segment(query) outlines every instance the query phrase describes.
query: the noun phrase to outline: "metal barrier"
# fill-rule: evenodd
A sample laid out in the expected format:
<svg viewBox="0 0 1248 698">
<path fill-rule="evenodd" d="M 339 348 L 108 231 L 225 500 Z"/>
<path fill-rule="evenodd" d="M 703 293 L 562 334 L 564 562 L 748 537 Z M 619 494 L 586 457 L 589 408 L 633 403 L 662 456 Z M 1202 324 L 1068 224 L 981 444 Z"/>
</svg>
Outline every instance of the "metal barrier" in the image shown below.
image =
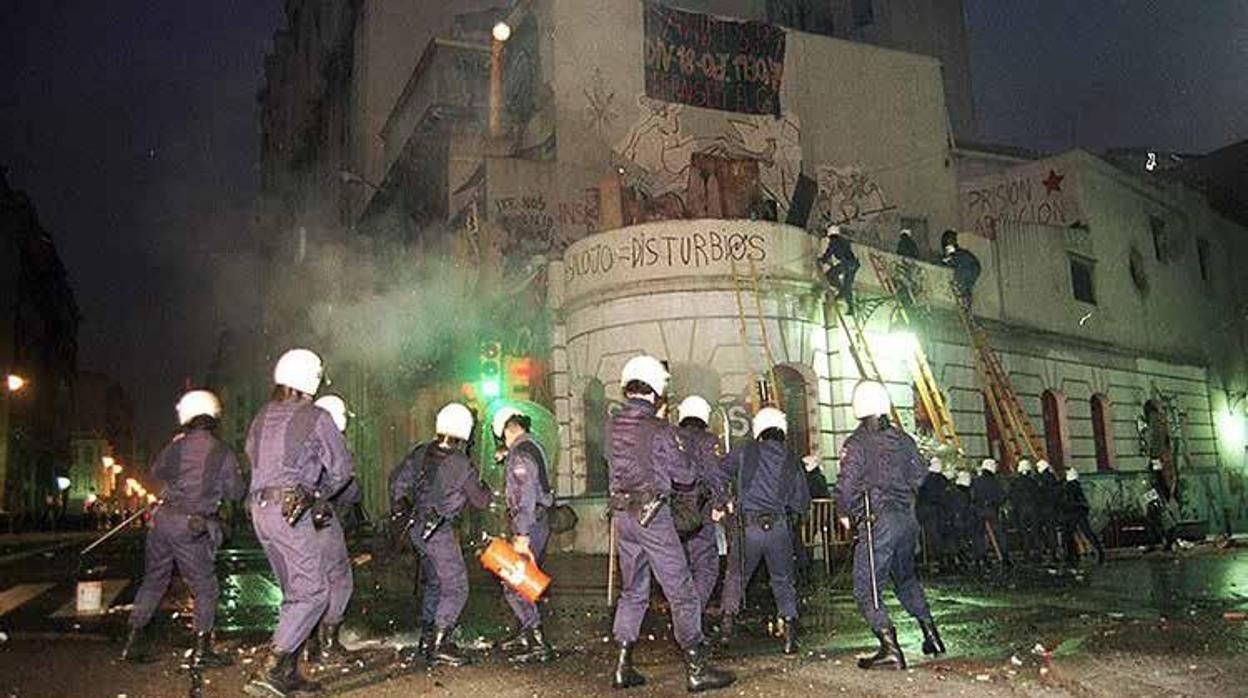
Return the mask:
<svg viewBox="0 0 1248 698">
<path fill-rule="evenodd" d="M 835 502 L 831 499 L 813 499 L 801 532 L 801 542 L 808 550 L 816 545 L 816 538 L 823 555 L 823 563 L 826 574 L 831 575 L 833 555 L 836 546 L 847 543 L 847 538 L 844 532 L 839 530 L 835 518 Z"/>
</svg>

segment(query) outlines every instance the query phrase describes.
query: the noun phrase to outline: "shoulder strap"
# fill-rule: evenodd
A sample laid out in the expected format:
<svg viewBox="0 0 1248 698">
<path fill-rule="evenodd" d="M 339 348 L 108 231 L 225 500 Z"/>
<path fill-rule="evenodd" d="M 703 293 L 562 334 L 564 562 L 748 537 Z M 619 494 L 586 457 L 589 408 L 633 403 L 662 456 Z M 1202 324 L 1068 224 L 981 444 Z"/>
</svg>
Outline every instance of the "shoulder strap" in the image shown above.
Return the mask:
<svg viewBox="0 0 1248 698">
<path fill-rule="evenodd" d="M 538 464 L 538 470 L 539 482 L 541 489 L 544 493 L 548 493 L 552 491 L 548 479 L 547 466 L 543 452 L 537 444 L 530 439 L 523 442 L 516 448 L 526 453 Z"/>
<path fill-rule="evenodd" d="M 306 441 L 315 427 L 316 421 L 322 410 L 309 402 L 302 405 L 295 411 L 287 425 L 285 434 L 286 454 L 286 463 L 287 467 L 295 465 L 292 461 L 300 455 L 296 449 Z"/>
</svg>

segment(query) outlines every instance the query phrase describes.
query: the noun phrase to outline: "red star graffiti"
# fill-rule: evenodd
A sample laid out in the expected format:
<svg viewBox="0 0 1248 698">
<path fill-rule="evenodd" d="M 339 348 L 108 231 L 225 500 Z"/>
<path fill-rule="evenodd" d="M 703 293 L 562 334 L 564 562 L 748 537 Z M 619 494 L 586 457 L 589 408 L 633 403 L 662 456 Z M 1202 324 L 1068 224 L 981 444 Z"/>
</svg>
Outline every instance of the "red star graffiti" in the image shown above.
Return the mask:
<svg viewBox="0 0 1248 698">
<path fill-rule="evenodd" d="M 1046 190 L 1046 194 L 1050 194 L 1054 192 L 1062 192 L 1061 185 L 1065 175 L 1058 174 L 1055 170 L 1050 170 L 1049 174 L 1042 182 Z"/>
</svg>

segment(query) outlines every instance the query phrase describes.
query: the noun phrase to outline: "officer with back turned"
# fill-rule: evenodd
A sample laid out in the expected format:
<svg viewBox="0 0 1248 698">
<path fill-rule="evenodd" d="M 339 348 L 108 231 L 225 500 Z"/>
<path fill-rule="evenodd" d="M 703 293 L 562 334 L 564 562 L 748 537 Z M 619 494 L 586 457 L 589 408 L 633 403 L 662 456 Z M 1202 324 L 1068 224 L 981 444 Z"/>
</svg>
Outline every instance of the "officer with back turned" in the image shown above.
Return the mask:
<svg viewBox="0 0 1248 698">
<path fill-rule="evenodd" d="M 915 551 L 919 529 L 913 510 L 917 490 L 927 475 L 927 469 L 913 439 L 888 422 L 891 400 L 884 385 L 873 381 L 862 381 L 855 387 L 852 399 L 853 413 L 861 423 L 846 440 L 840 455 L 841 472 L 837 484 L 837 505 L 842 525 L 855 527 L 857 535 L 854 554 L 853 576 L 855 601 L 881 644 L 874 656 L 859 658 L 858 665 L 862 669 L 881 668 L 906 669 L 906 662 L 897 638 L 897 632 L 886 611 L 880 587 L 885 580 L 891 580 L 897 597 L 904 609 L 918 621 L 924 635 L 923 652 L 929 655 L 943 654 L 945 649 L 915 570 Z"/>
<path fill-rule="evenodd" d="M 650 356 L 635 356 L 625 364 L 620 381 L 626 402 L 608 424 L 608 458 L 612 523 L 616 537 L 622 585 L 615 613 L 613 631 L 619 650 L 611 684 L 618 689 L 643 685 L 646 679 L 633 667 L 633 652 L 650 599 L 652 573 L 669 601 L 675 638 L 684 652 L 687 690 L 694 692 L 725 687 L 736 681 L 733 675 L 710 666 L 701 621 L 702 608 L 668 503 L 674 486 L 692 487 L 697 479 L 678 446 L 674 428 L 658 416 L 659 403 L 670 377 L 662 362 Z"/>
<path fill-rule="evenodd" d="M 466 504 L 481 510 L 489 505 L 492 493 L 481 481 L 479 473 L 465 453 L 474 425 L 472 413 L 463 404 L 451 403 L 440 409 L 435 421 L 436 440 L 417 446 L 402 462 L 392 480 L 390 494 L 392 510 L 408 512 L 410 539 L 421 560 L 422 634 L 416 650 L 405 650 L 405 659 L 422 658 L 433 664 L 459 667 L 470 660 L 455 644 L 452 633 L 469 596 L 468 575 L 453 524 Z"/>
<path fill-rule="evenodd" d="M 175 406 L 181 430 L 153 461 L 151 476 L 164 487 L 163 501 L 157 508 L 145 542 L 144 574 L 129 621 L 130 631 L 121 657 L 127 661 L 142 662 L 150 659 L 142 633 L 153 617 L 170 582 L 175 566 L 193 594 L 195 642 L 190 664 L 200 667 L 217 667 L 231 664 L 229 657 L 212 651 L 212 634 L 219 591 L 213 560 L 224 536 L 216 512 L 221 501 L 240 499 L 244 493 L 244 483 L 232 450 L 214 434 L 221 412 L 220 402 L 214 394 L 205 390 L 193 390 L 184 395 Z"/>
<path fill-rule="evenodd" d="M 744 569 L 740 568 L 739 556 L 729 564 L 723 591 L 723 632 L 726 641 L 730 639 L 735 615 L 739 612 L 744 592 L 760 561 L 765 561 L 777 610 L 783 622 L 783 653 L 796 653 L 796 627 L 798 612 L 793 563 L 794 549 L 789 520 L 806 512 L 810 505 L 810 495 L 798 460 L 789 450 L 785 442 L 788 424 L 786 415 L 774 407 L 764 407 L 755 415 L 752 426 L 754 440 L 728 456 L 729 470 L 740 485 L 737 506 L 744 524 Z"/>
<path fill-rule="evenodd" d="M 281 611 L 268 656 L 243 689 L 251 696 L 285 696 L 297 692 L 317 692 L 321 686 L 302 677 L 297 668 L 297 653 L 328 609 L 329 595 L 322 568 L 320 535 L 310 514 L 317 492 L 337 492 L 351 480 L 354 471 L 343 436 L 330 414 L 312 403 L 321 382 L 323 367 L 320 357 L 307 349 L 294 349 L 281 356 L 274 370 L 275 387 L 271 397 L 254 418 L 247 433 L 246 452 L 253 466 L 249 499 L 253 527 L 278 580 L 282 594 Z"/>
</svg>

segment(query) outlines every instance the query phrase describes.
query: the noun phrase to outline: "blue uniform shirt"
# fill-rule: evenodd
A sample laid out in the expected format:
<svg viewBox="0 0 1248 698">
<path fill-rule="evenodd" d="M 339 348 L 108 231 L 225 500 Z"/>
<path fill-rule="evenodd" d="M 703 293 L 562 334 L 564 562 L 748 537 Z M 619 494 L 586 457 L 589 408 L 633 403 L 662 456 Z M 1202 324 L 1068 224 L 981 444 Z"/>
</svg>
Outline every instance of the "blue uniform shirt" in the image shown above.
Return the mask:
<svg viewBox="0 0 1248 698">
<path fill-rule="evenodd" d="M 550 508 L 554 501 L 546 475 L 546 457 L 539 444 L 526 434 L 519 437 L 508 450 L 504 464 L 505 470 L 506 502 L 512 530 L 517 535 L 528 536 L 537 520 L 537 507 Z"/>
<path fill-rule="evenodd" d="M 918 489 L 928 474 L 927 465 L 922 458 L 912 438 L 896 428 L 873 429 L 864 424 L 859 426 L 846 440 L 840 455 L 840 471 L 836 486 L 837 507 L 839 516 L 861 516 L 864 511 L 864 493 L 870 492 L 873 514 L 893 510 L 910 511 Z"/>
<path fill-rule="evenodd" d="M 329 413 L 304 400 L 289 400 L 267 402 L 250 424 L 245 450 L 252 463 L 251 492 L 267 488 L 293 488 L 299 485 L 329 493 L 339 491 L 353 476 L 353 464 L 342 433 L 338 430 Z"/>
<path fill-rule="evenodd" d="M 670 493 L 673 483 L 685 486 L 695 484 L 696 476 L 689 461 L 680 450 L 675 438 L 674 427 L 657 417 L 657 407 L 648 401 L 634 398 L 628 400 L 617 415 L 612 417 L 608 425 L 608 458 L 610 489 L 611 493 L 648 493 L 659 495 Z"/>
<path fill-rule="evenodd" d="M 404 460 L 396 470 L 391 483 L 391 498 L 392 508 L 399 510 L 404 499 L 409 499 L 421 510 L 433 510 L 439 515 L 449 519 L 457 516 L 466 504 L 482 510 L 489 505 L 492 493 L 481 481 L 478 471 L 462 451 L 445 451 L 430 442 L 416 447 Z"/>
<path fill-rule="evenodd" d="M 732 473 L 744 468 L 740 475 L 743 489 L 740 506 L 742 511 L 750 513 L 783 515 L 787 513 L 802 514 L 809 508 L 810 498 L 804 471 L 783 442 L 768 439 L 757 441 L 733 452 L 729 458 L 732 463 Z M 757 453 L 757 463 L 749 463 L 752 453 Z M 752 474 L 747 470 L 752 467 L 756 469 Z"/>
<path fill-rule="evenodd" d="M 236 458 L 230 448 L 206 429 L 195 429 L 177 434 L 160 452 L 152 462 L 151 475 L 163 488 L 165 506 L 194 514 L 209 515 L 215 512 L 223 500 L 239 500 L 245 493 L 244 484 Z"/>
</svg>

